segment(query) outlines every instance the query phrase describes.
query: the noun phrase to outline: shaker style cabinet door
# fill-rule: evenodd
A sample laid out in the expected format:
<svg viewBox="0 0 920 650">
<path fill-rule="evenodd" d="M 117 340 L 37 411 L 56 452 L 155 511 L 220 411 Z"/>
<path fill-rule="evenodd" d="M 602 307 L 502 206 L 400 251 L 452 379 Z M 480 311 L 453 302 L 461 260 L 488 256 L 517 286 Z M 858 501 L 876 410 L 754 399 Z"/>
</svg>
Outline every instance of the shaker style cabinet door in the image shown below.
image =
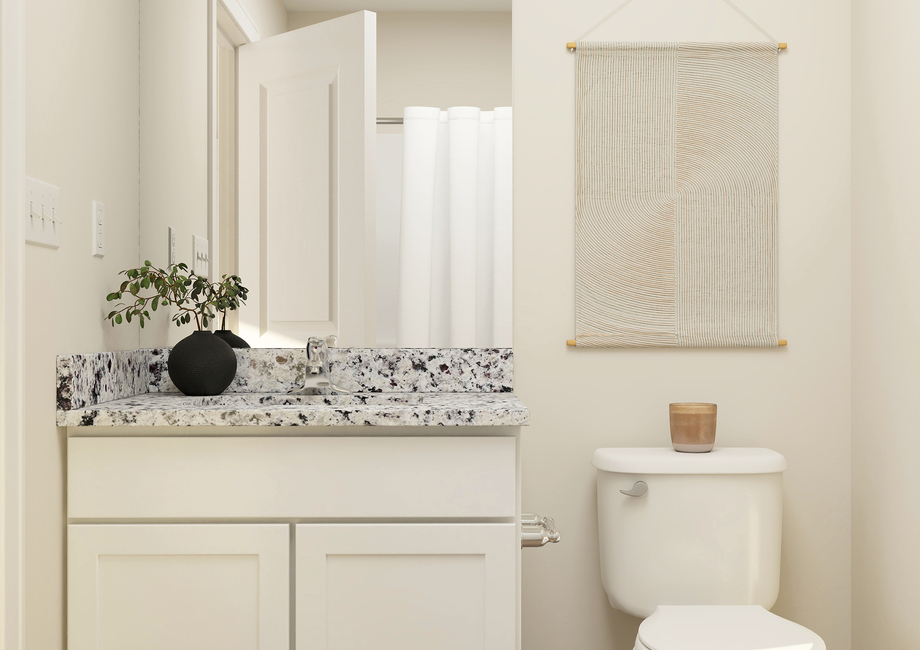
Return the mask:
<svg viewBox="0 0 920 650">
<path fill-rule="evenodd" d="M 226 650 L 288 650 L 290 642 L 289 623 L 290 588 L 289 525 L 69 525 L 68 530 L 68 650 L 200 650 L 205 647 Z"/>
<path fill-rule="evenodd" d="M 295 621 L 296 650 L 478 650 L 513 650 L 516 640 L 516 546 L 519 542 L 513 524 L 306 524 L 295 527 L 296 616 Z"/>
</svg>

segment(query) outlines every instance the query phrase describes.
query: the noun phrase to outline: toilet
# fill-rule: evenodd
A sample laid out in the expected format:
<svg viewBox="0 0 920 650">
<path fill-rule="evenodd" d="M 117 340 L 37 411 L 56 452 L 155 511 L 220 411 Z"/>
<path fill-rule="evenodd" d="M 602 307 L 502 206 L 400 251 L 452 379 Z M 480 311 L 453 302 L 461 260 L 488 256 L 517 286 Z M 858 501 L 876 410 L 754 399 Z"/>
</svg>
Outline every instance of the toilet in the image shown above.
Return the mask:
<svg viewBox="0 0 920 650">
<path fill-rule="evenodd" d="M 709 453 L 679 453 L 670 448 L 607 448 L 595 450 L 593 464 L 597 470 L 597 485 L 601 578 L 612 607 L 644 619 L 639 628 L 634 650 L 827 650 L 821 638 L 809 629 L 770 613 L 779 591 L 782 517 L 782 473 L 788 468 L 785 458 L 775 451 L 757 448 L 717 448 Z"/>
</svg>

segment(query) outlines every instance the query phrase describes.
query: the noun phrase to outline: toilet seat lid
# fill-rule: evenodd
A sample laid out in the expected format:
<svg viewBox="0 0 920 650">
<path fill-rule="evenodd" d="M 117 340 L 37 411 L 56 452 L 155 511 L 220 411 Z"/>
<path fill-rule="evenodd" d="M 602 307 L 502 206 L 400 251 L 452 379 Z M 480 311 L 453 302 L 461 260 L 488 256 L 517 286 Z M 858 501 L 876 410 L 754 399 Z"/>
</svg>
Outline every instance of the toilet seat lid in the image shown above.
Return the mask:
<svg viewBox="0 0 920 650">
<path fill-rule="evenodd" d="M 817 634 L 802 626 L 770 613 L 762 607 L 756 606 L 659 606 L 651 616 L 643 621 L 639 628 L 639 640 L 650 650 L 826 650 L 826 646 Z"/>
</svg>

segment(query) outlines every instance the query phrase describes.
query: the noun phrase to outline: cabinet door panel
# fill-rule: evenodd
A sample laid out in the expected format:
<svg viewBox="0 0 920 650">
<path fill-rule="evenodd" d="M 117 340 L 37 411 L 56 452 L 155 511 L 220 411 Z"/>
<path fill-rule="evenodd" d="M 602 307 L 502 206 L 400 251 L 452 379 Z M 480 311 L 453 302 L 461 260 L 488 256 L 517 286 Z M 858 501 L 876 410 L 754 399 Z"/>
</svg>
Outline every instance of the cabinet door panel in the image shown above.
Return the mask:
<svg viewBox="0 0 920 650">
<path fill-rule="evenodd" d="M 296 526 L 296 650 L 430 650 L 514 649 L 516 608 L 515 529 L 513 524 L 321 524 Z"/>
<path fill-rule="evenodd" d="M 188 650 L 212 647 L 224 650 L 285 649 L 289 648 L 289 526 L 283 525 L 73 525 L 68 527 L 68 645 L 71 650 L 161 650 Z"/>
</svg>

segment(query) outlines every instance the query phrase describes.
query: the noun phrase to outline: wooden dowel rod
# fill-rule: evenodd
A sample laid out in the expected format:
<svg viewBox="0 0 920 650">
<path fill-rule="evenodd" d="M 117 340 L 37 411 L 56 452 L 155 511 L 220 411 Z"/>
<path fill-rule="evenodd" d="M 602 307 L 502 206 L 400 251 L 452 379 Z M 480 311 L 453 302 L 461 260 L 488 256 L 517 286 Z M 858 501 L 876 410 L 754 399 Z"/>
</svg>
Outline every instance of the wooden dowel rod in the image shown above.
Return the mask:
<svg viewBox="0 0 920 650">
<path fill-rule="evenodd" d="M 576 50 L 576 46 L 577 46 L 576 42 L 566 42 L 566 48 L 570 50 Z M 787 49 L 788 43 L 782 42 L 777 44 L 778 49 L 783 50 Z"/>
<path fill-rule="evenodd" d="M 566 346 L 576 347 L 577 343 L 575 339 L 570 339 L 566 341 Z M 787 340 L 781 339 L 778 342 L 778 346 L 787 346 Z"/>
</svg>

